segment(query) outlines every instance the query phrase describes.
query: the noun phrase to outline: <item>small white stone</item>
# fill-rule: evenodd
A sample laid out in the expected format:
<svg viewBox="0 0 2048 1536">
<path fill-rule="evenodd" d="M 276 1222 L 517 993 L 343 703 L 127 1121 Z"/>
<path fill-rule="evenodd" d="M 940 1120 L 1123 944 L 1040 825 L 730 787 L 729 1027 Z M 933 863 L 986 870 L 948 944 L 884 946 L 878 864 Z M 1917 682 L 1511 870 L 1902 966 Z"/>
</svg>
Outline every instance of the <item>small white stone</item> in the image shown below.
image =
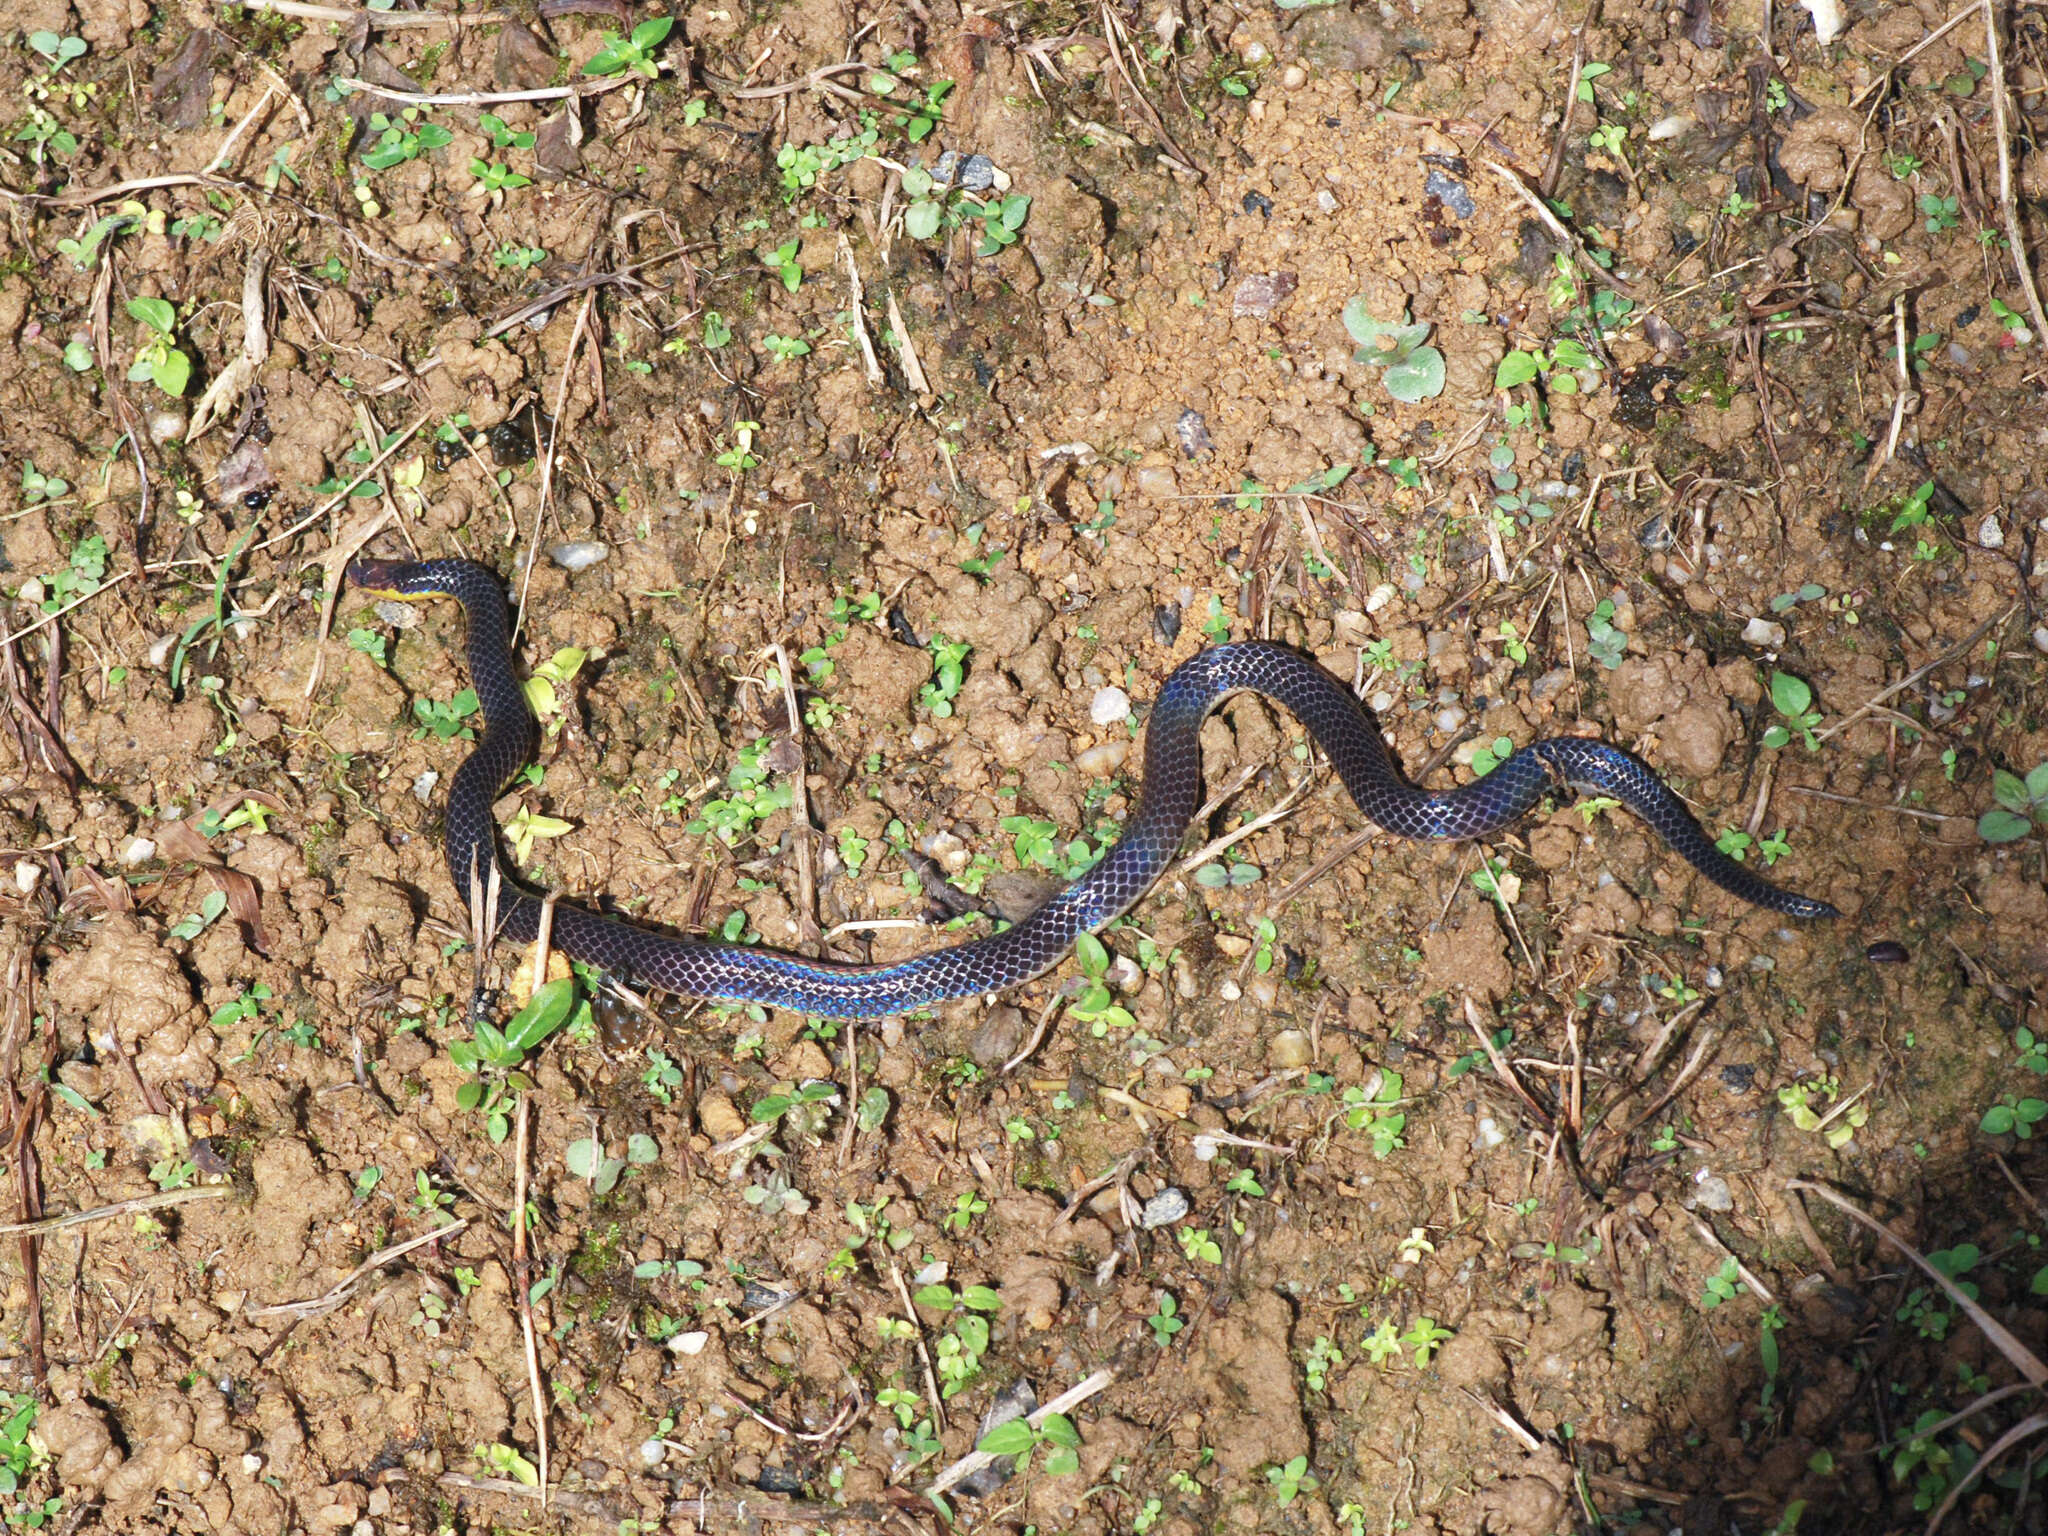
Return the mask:
<svg viewBox="0 0 2048 1536">
<path fill-rule="evenodd" d="M 681 1355 L 694 1356 L 701 1353 L 708 1343 L 709 1336 L 707 1331 L 688 1331 L 675 1336 L 670 1342 L 670 1348 Z"/>
<path fill-rule="evenodd" d="M 1647 137 L 1652 142 L 1661 142 L 1677 138 L 1683 135 L 1691 125 L 1691 118 L 1681 114 L 1675 114 L 1660 119 L 1651 125 L 1647 131 Z"/>
<path fill-rule="evenodd" d="M 1396 597 L 1396 588 L 1391 583 L 1381 583 L 1374 588 L 1366 600 L 1365 611 L 1370 614 L 1378 612 Z"/>
<path fill-rule="evenodd" d="M 1242 990 L 1234 980 L 1226 979 L 1219 985 L 1218 992 L 1221 999 L 1227 1002 L 1234 1002 L 1242 996 Z"/>
<path fill-rule="evenodd" d="M 1335 196 L 1328 189 L 1319 189 L 1317 193 L 1317 203 L 1319 210 L 1325 214 L 1330 214 L 1336 212 L 1339 205 Z"/>
<path fill-rule="evenodd" d="M 427 803 L 439 777 L 438 772 L 433 770 L 427 770 L 418 775 L 413 782 L 412 791 L 417 799 L 423 804 Z"/>
<path fill-rule="evenodd" d="M 1374 693 L 1369 697 L 1368 702 L 1376 714 L 1383 715 L 1392 709 L 1395 702 L 1395 695 L 1390 690 L 1381 690 Z"/>
<path fill-rule="evenodd" d="M 1131 702 L 1124 690 L 1118 687 L 1111 686 L 1099 689 L 1091 699 L 1090 716 L 1094 724 L 1100 727 L 1116 724 L 1129 718 L 1131 711 Z"/>
<path fill-rule="evenodd" d="M 1111 740 L 1085 749 L 1076 756 L 1075 765 L 1080 772 L 1092 778 L 1103 778 L 1114 772 L 1128 755 L 1129 743 L 1125 741 Z"/>
<path fill-rule="evenodd" d="M 2031 638 L 2036 650 L 2048 655 L 2048 625 L 2040 625 L 2033 630 Z"/>
<path fill-rule="evenodd" d="M 640 1444 L 638 1454 L 644 1466 L 651 1469 L 659 1466 L 665 1458 L 666 1448 L 659 1439 L 649 1438 Z"/>
<path fill-rule="evenodd" d="M 604 560 L 609 553 L 609 547 L 605 543 L 596 541 L 576 541 L 555 544 L 548 549 L 549 556 L 556 564 L 573 573 L 583 570 Z"/>
<path fill-rule="evenodd" d="M 265 1464 L 263 1456 L 252 1452 L 244 1453 L 241 1459 L 241 1467 L 244 1474 L 250 1477 L 254 1477 L 260 1473 Z"/>
<path fill-rule="evenodd" d="M 147 663 L 153 669 L 165 666 L 177 641 L 177 635 L 172 632 L 153 641 L 147 653 Z"/>
<path fill-rule="evenodd" d="M 1989 550 L 1997 550 L 2003 548 L 2005 541 L 2003 530 L 1995 513 L 1984 517 L 1977 530 L 1976 540 L 1980 547 Z"/>
<path fill-rule="evenodd" d="M 28 860 L 20 860 L 14 866 L 14 882 L 19 892 L 25 896 L 31 894 L 42 877 L 43 871 L 40 866 Z"/>
<path fill-rule="evenodd" d="M 1439 711 L 1434 719 L 1439 730 L 1448 733 L 1457 731 L 1463 724 L 1467 717 L 1466 710 L 1457 706 L 1452 706 Z"/>
<path fill-rule="evenodd" d="M 154 841 L 141 837 L 132 837 L 123 848 L 120 855 L 121 862 L 126 866 L 133 867 L 146 863 L 157 855 L 157 846 Z"/>
<path fill-rule="evenodd" d="M 1489 1151 L 1503 1144 L 1507 1138 L 1492 1117 L 1482 1117 L 1479 1121 L 1472 1145 L 1476 1151 Z"/>
<path fill-rule="evenodd" d="M 1290 65 L 1282 72 L 1281 81 L 1283 87 L 1289 90 L 1296 90 L 1306 83 L 1308 76 L 1306 71 L 1298 65 Z"/>
<path fill-rule="evenodd" d="M 46 589 L 42 579 L 32 576 L 22 582 L 18 590 L 20 601 L 26 605 L 39 605 L 46 599 Z"/>
<path fill-rule="evenodd" d="M 1745 626 L 1742 636 L 1745 643 L 1774 651 L 1783 647 L 1787 638 L 1786 626 L 1757 617 L 1752 617 Z"/>
<path fill-rule="evenodd" d="M 159 447 L 170 441 L 183 439 L 190 419 L 182 409 L 171 407 L 164 407 L 150 412 L 147 423 L 148 434 L 153 444 Z"/>
</svg>

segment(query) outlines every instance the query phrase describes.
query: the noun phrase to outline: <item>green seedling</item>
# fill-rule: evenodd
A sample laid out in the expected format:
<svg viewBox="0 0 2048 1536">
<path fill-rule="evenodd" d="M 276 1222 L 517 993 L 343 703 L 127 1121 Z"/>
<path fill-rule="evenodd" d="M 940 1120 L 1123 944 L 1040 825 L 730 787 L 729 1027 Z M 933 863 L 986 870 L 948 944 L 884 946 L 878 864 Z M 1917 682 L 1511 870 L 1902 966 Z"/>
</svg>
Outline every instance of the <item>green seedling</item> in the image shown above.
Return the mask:
<svg viewBox="0 0 2048 1536">
<path fill-rule="evenodd" d="M 151 381 L 166 394 L 175 397 L 183 394 L 192 377 L 192 360 L 175 345 L 176 309 L 167 300 L 151 297 L 136 297 L 128 300 L 125 306 L 128 314 L 142 325 L 142 337 L 135 360 L 126 375 L 130 382 Z"/>
<path fill-rule="evenodd" d="M 1029 213 L 1031 199 L 1028 195 L 1014 193 L 991 199 L 974 209 L 970 216 L 982 220 L 982 239 L 976 254 L 983 257 L 993 256 L 1017 242 Z"/>
<path fill-rule="evenodd" d="M 1432 327 L 1431 322 L 1412 322 L 1406 311 L 1398 321 L 1382 321 L 1369 314 L 1363 294 L 1348 300 L 1341 315 L 1347 332 L 1359 346 L 1353 360 L 1383 369 L 1382 382 L 1391 398 L 1410 405 L 1440 396 L 1444 388 L 1444 358 L 1437 348 L 1425 344 Z"/>
<path fill-rule="evenodd" d="M 2037 829 L 2048 830 L 2048 760 L 2028 771 L 2024 778 L 2002 770 L 1994 771 L 1993 790 L 1996 806 L 1981 815 L 1977 823 L 1978 834 L 1988 843 L 1999 844 L 2017 841 Z"/>
<path fill-rule="evenodd" d="M 533 1088 L 533 1081 L 518 1069 L 525 1057 L 568 1021 L 576 1003 L 573 979 L 564 978 L 543 985 L 503 1029 L 485 1018 L 476 1019 L 472 1039 L 451 1041 L 449 1048 L 450 1061 L 473 1078 L 458 1088 L 455 1102 L 463 1111 L 483 1113 L 491 1140 L 501 1144 L 510 1131 L 510 1112 L 514 1097 Z"/>
<path fill-rule="evenodd" d="M 628 1136 L 625 1158 L 612 1157 L 595 1137 L 582 1138 L 569 1142 L 564 1153 L 565 1167 L 572 1176 L 589 1182 L 594 1195 L 601 1197 L 611 1192 L 629 1167 L 652 1165 L 659 1159 L 659 1148 L 654 1138 L 643 1133 Z"/>
<path fill-rule="evenodd" d="M 1796 676 L 1775 670 L 1770 677 L 1769 692 L 1772 703 L 1781 719 L 1765 730 L 1762 740 L 1764 747 L 1776 749 L 1787 745 L 1796 737 L 1802 740 L 1809 751 L 1817 752 L 1820 746 L 1813 731 L 1822 717 L 1812 707 L 1813 697 L 1810 685 Z"/>
<path fill-rule="evenodd" d="M 424 120 L 421 107 L 407 107 L 395 118 L 379 113 L 372 114 L 368 123 L 368 130 L 376 136 L 374 143 L 362 156 L 363 164 L 371 170 L 388 169 L 415 159 L 428 151 L 442 147 L 452 142 L 453 134 L 446 128 Z"/>
<path fill-rule="evenodd" d="M 673 20 L 669 17 L 658 17 L 640 22 L 627 37 L 609 31 L 602 34 L 600 50 L 584 65 L 583 74 L 590 76 L 612 76 L 631 71 L 650 81 L 658 77 L 659 67 L 652 56 L 672 30 Z"/>
</svg>

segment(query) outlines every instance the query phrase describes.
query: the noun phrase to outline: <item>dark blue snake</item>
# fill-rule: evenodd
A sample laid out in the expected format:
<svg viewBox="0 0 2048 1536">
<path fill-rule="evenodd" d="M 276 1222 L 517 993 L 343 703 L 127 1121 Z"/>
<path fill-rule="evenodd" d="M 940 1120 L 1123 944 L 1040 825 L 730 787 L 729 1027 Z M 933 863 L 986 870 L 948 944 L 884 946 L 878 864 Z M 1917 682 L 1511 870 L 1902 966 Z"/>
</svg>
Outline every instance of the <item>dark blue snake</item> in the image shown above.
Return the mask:
<svg viewBox="0 0 2048 1536">
<path fill-rule="evenodd" d="M 943 1000 L 996 992 L 1042 974 L 1060 960 L 1081 933 L 1095 931 L 1129 909 L 1167 868 L 1201 802 L 1199 727 L 1219 701 L 1238 690 L 1255 690 L 1288 707 L 1323 748 L 1361 812 L 1391 834 L 1420 841 L 1465 839 L 1492 834 L 1523 816 L 1545 793 L 1567 788 L 1619 799 L 1707 878 L 1747 902 L 1805 920 L 1838 915 L 1828 903 L 1780 890 L 1719 851 L 1668 787 L 1644 763 L 1616 747 L 1580 738 L 1551 738 L 1518 750 L 1477 782 L 1444 792 L 1427 792 L 1404 781 L 1373 719 L 1341 684 L 1308 659 L 1270 643 L 1223 644 L 1193 656 L 1169 676 L 1148 719 L 1141 806 L 1099 863 L 1022 921 L 1001 932 L 885 966 L 845 966 L 762 949 L 663 935 L 566 904 L 552 914 L 552 943 L 566 954 L 668 992 L 708 1000 L 761 1003 L 828 1018 L 873 1018 L 903 1013 Z M 487 723 L 484 735 L 452 780 L 446 816 L 448 866 L 455 888 L 468 901 L 473 880 L 497 864 L 502 876 L 499 933 L 525 944 L 538 935 L 542 899 L 500 862 L 492 802 L 534 753 L 537 729 L 513 669 L 506 602 L 498 576 L 479 563 L 446 559 L 415 563 L 363 560 L 350 567 L 349 580 L 369 593 L 411 599 L 453 595 L 466 610 L 468 667 Z"/>
</svg>

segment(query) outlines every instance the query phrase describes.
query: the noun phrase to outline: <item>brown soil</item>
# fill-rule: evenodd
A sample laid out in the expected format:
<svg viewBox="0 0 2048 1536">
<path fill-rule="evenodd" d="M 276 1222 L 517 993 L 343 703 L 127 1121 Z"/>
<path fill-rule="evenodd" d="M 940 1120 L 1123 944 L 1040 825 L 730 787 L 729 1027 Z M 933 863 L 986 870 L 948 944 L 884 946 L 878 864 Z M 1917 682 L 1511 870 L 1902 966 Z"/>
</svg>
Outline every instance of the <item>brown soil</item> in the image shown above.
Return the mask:
<svg viewBox="0 0 2048 1536">
<path fill-rule="evenodd" d="M 596 80 L 607 9 L 506 24 L 18 0 L 4 21 L 0 417 L 7 731 L 0 738 L 10 1188 L 20 1220 L 173 1195 L 7 1245 L 8 1523 L 76 1531 L 936 1529 L 931 1480 L 975 1444 L 985 1412 L 1114 1376 L 1074 1408 L 1075 1468 L 974 1480 L 947 1500 L 976 1529 L 1407 1532 L 1918 1530 L 2005 1430 L 2040 1411 L 2039 1383 L 1911 1440 L 2024 1371 L 1898 1253 L 1788 1181 L 1832 1184 L 1966 1280 L 2021 1346 L 2044 1348 L 2043 1163 L 2031 1133 L 2048 1034 L 2048 853 L 1979 819 L 2048 753 L 2043 328 L 2004 238 L 2048 239 L 2048 27 L 2019 10 L 1993 67 L 1979 17 L 1931 40 L 1942 6 L 1862 6 L 1823 48 L 1803 7 L 1608 4 L 1578 40 L 1584 90 L 1567 118 L 1578 8 L 1480 7 L 686 7 L 643 79 L 579 103 L 433 104 L 418 120 L 333 82 L 478 93 Z M 1144 710 L 1173 666 L 1213 639 L 1273 637 L 1359 682 L 1407 764 L 1461 781 L 1496 743 L 1578 730 L 1637 749 L 1774 878 L 1838 903 L 1842 921 L 1796 928 L 1720 894 L 1621 814 L 1559 805 L 1487 848 L 1373 843 L 1309 877 L 1359 820 L 1291 718 L 1243 698 L 1204 729 L 1216 837 L 1283 805 L 1204 873 L 1177 869 L 1107 939 L 1126 1025 L 1062 1015 L 1013 1071 L 1075 966 L 1006 997 L 858 1030 L 750 1010 L 584 1006 L 482 1110 L 462 1061 L 478 980 L 511 989 L 514 955 L 478 956 L 440 857 L 444 786 L 462 755 L 460 614 L 335 595 L 340 565 L 363 544 L 495 562 L 524 603 L 523 663 L 558 668 L 543 773 L 500 804 L 537 879 L 647 923 L 883 962 L 941 943 L 910 870 L 936 868 L 1014 917 L 1130 812 Z M 1961 1493 L 1949 1530 L 2046 1530 L 2025 1440 Z M 1427 321 L 1443 388 L 1403 405 L 1341 319 Z M 178 397 L 132 376 L 155 298 L 193 375 Z M 926 239 L 903 169 L 982 154 Z M 801 674 L 799 724 L 769 674 L 778 644 Z M 1030 198 L 1010 245 L 976 209 Z M 944 644 L 967 645 L 957 696 L 934 685 Z"/>
</svg>

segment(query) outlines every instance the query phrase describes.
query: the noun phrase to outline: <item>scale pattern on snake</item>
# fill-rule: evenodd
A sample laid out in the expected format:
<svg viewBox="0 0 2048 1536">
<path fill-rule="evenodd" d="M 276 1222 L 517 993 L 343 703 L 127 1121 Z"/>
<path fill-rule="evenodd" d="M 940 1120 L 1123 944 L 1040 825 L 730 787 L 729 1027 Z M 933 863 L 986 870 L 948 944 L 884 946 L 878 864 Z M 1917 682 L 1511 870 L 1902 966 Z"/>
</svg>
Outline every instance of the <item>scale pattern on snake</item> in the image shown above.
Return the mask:
<svg viewBox="0 0 2048 1536">
<path fill-rule="evenodd" d="M 1288 708 L 1325 751 L 1361 812 L 1389 833 L 1419 841 L 1467 839 L 1496 832 L 1523 816 L 1547 792 L 1566 788 L 1618 799 L 1707 878 L 1745 901 L 1788 916 L 1809 919 L 1838 915 L 1832 905 L 1777 888 L 1719 851 L 1669 788 L 1641 761 L 1614 746 L 1578 737 L 1532 742 L 1474 783 L 1437 793 L 1404 780 L 1372 717 L 1340 683 L 1308 659 L 1268 642 L 1221 644 L 1194 656 L 1169 675 L 1147 723 L 1141 804 L 1100 862 L 1022 921 L 999 933 L 882 966 L 848 966 L 755 948 L 660 934 L 565 903 L 555 907 L 551 942 L 566 954 L 667 992 L 716 1001 L 751 1002 L 844 1019 L 886 1017 L 946 999 L 996 992 L 1037 976 L 1058 962 L 1082 932 L 1094 931 L 1129 909 L 1160 876 L 1179 847 L 1202 798 L 1199 726 L 1221 699 L 1238 690 L 1256 690 Z M 350 582 L 370 594 L 413 599 L 452 595 L 466 612 L 468 668 L 487 723 L 483 737 L 452 779 L 446 816 L 448 867 L 456 888 L 468 900 L 473 876 L 500 859 L 491 803 L 535 751 L 536 726 L 513 668 L 505 593 L 495 572 L 465 559 L 419 562 L 360 560 L 349 568 Z M 501 863 L 500 935 L 527 944 L 538 934 L 542 900 Z"/>
</svg>

